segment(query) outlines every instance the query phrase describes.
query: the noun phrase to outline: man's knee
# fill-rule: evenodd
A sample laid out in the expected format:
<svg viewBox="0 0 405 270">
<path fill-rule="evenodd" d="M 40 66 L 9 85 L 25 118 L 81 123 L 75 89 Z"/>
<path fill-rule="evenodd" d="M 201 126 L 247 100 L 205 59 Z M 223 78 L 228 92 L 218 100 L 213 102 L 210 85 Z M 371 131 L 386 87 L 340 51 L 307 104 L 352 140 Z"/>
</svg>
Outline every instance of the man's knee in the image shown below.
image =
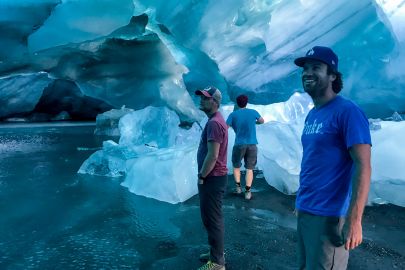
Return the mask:
<svg viewBox="0 0 405 270">
<path fill-rule="evenodd" d="M 253 170 L 256 166 L 257 162 L 257 158 L 255 157 L 249 157 L 245 159 L 245 168 L 251 170 Z"/>
<path fill-rule="evenodd" d="M 234 163 L 233 161 L 232 166 L 233 164 L 233 168 L 238 169 L 240 169 L 242 164 L 243 163 L 239 162 Z"/>
</svg>

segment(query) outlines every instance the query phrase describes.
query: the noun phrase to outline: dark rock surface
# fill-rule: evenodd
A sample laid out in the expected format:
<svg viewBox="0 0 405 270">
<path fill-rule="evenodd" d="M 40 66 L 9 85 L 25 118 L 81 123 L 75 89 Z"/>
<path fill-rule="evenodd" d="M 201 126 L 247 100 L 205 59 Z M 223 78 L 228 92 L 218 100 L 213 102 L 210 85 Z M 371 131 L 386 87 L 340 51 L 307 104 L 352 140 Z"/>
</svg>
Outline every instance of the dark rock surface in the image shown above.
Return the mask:
<svg viewBox="0 0 405 270">
<path fill-rule="evenodd" d="M 241 269 L 245 270 L 274 269 L 296 269 L 296 221 L 293 213 L 295 196 L 284 195 L 267 184 L 264 179 L 258 179 L 254 181 L 253 197 L 251 201 L 247 201 L 241 196 L 233 195 L 231 191 L 233 187 L 233 177 L 229 176 L 228 192 L 224 201 L 224 208 L 226 227 L 225 246 L 226 252 L 227 270 Z M 405 209 L 394 205 L 366 206 L 363 224 L 364 240 L 362 245 L 350 253 L 348 269 L 405 269 Z M 175 257 L 169 258 L 155 262 L 152 269 L 197 269 L 201 264 L 198 260 L 199 254 L 207 250 L 206 239 L 198 214 L 198 197 L 196 196 L 184 204 L 188 206 L 195 205 L 197 213 L 188 219 L 182 221 L 183 232 L 182 241 L 176 244 L 179 254 Z"/>
</svg>

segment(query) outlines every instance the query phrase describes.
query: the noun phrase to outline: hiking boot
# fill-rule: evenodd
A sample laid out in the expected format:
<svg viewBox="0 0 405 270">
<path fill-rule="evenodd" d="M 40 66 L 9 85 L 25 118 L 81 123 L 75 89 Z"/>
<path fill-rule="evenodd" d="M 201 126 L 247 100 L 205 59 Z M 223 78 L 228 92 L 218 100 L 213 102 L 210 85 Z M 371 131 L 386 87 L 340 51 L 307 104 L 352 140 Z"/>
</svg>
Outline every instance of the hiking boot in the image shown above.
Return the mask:
<svg viewBox="0 0 405 270">
<path fill-rule="evenodd" d="M 234 192 L 236 194 L 241 194 L 242 193 L 242 189 L 241 186 L 239 186 L 237 185 Z"/>
<path fill-rule="evenodd" d="M 204 262 L 208 262 L 210 259 L 210 251 L 208 251 L 208 252 L 200 254 L 199 259 L 200 261 Z"/>
<path fill-rule="evenodd" d="M 250 200 L 252 198 L 252 194 L 250 190 L 249 191 L 245 191 L 245 198 L 246 200 Z"/>
<path fill-rule="evenodd" d="M 207 262 L 207 263 L 199 268 L 197 269 L 200 270 L 225 270 L 225 266 L 221 265 L 218 264 L 210 261 Z"/>
</svg>

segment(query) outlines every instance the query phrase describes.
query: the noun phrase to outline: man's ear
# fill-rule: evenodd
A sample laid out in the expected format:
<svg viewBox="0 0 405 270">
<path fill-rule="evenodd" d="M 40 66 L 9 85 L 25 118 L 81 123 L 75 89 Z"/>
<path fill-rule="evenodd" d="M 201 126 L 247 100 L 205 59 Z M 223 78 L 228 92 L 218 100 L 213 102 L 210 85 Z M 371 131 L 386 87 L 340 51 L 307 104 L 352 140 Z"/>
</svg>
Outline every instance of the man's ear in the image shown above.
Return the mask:
<svg viewBox="0 0 405 270">
<path fill-rule="evenodd" d="M 333 73 L 331 74 L 330 75 L 331 82 L 335 81 L 337 77 L 336 74 Z"/>
</svg>

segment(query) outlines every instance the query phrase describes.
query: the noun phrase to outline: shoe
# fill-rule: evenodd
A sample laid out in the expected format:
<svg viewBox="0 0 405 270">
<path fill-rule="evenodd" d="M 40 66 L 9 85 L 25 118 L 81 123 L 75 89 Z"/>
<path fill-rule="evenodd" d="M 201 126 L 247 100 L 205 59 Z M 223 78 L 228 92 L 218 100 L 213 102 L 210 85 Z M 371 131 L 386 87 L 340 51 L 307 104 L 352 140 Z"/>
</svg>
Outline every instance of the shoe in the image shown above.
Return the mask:
<svg viewBox="0 0 405 270">
<path fill-rule="evenodd" d="M 246 200 L 250 200 L 252 198 L 252 194 L 250 190 L 249 191 L 245 191 L 245 198 Z"/>
<path fill-rule="evenodd" d="M 197 269 L 200 270 L 225 270 L 225 266 L 224 265 L 220 265 L 216 263 L 209 261 L 207 263 L 199 268 Z"/>
<path fill-rule="evenodd" d="M 242 193 L 242 189 L 241 186 L 236 186 L 234 193 L 237 194 L 241 194 Z"/>
<path fill-rule="evenodd" d="M 210 259 L 210 251 L 208 251 L 208 252 L 200 254 L 199 259 L 200 261 L 204 262 L 208 262 Z"/>
</svg>

